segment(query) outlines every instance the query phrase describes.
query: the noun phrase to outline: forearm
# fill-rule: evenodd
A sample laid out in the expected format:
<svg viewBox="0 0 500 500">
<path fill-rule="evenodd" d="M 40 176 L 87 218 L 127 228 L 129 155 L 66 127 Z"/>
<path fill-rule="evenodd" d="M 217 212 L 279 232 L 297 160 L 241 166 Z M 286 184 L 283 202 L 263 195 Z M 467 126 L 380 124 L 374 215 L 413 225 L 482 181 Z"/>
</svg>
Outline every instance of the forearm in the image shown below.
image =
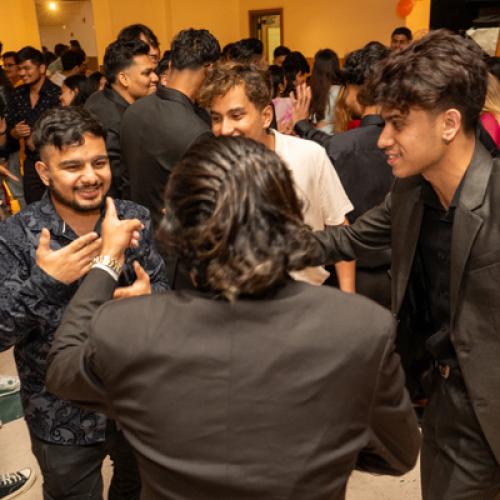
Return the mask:
<svg viewBox="0 0 500 500">
<path fill-rule="evenodd" d="M 301 120 L 294 125 L 294 130 L 300 137 L 311 140 L 327 148 L 332 137 L 333 136 L 314 127 L 312 123 L 308 120 Z"/>
<path fill-rule="evenodd" d="M 103 400 L 104 395 L 98 379 L 91 370 L 93 359 L 93 349 L 88 339 L 92 318 L 94 314 L 101 305 L 111 299 L 117 283 L 107 272 L 100 269 L 92 269 L 84 280 L 67 307 L 61 323 L 55 334 L 53 343 L 47 359 L 47 374 L 46 381 L 49 391 L 64 399 L 97 404 Z"/>
<path fill-rule="evenodd" d="M 340 289 L 345 292 L 351 293 L 355 293 L 355 285 L 356 265 L 356 261 L 340 261 L 335 264 L 335 268 Z"/>
</svg>

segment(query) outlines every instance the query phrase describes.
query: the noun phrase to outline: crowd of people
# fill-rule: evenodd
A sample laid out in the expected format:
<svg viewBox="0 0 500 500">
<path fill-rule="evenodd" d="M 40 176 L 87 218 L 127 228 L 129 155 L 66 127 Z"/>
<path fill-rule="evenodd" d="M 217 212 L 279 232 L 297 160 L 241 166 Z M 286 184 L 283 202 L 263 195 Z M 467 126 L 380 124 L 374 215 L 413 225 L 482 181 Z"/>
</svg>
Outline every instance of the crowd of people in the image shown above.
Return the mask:
<svg viewBox="0 0 500 500">
<path fill-rule="evenodd" d="M 413 468 L 420 452 L 423 500 L 494 500 L 500 492 L 499 328 L 500 324 L 499 181 L 500 109 L 499 64 L 471 40 L 441 29 L 414 41 L 407 27 L 392 32 L 390 48 L 376 40 L 346 55 L 343 63 L 331 47 L 318 50 L 311 66 L 303 53 L 279 45 L 269 66 L 261 40 L 246 38 L 222 47 L 207 29 L 182 29 L 162 56 L 157 36 L 140 24 L 125 27 L 105 50 L 102 72 L 88 73 L 85 53 L 77 41 L 56 46 L 54 54 L 31 47 L 4 53 L 0 84 L 0 155 L 5 222 L 0 223 L 0 351 L 14 347 L 23 406 L 33 451 L 42 472 L 44 500 L 103 499 L 102 462 L 109 455 L 114 466 L 108 499 L 343 499 L 353 469 L 398 476 Z M 0 477 L 0 499 L 17 494 L 32 483 L 33 472 L 28 469 Z"/>
</svg>

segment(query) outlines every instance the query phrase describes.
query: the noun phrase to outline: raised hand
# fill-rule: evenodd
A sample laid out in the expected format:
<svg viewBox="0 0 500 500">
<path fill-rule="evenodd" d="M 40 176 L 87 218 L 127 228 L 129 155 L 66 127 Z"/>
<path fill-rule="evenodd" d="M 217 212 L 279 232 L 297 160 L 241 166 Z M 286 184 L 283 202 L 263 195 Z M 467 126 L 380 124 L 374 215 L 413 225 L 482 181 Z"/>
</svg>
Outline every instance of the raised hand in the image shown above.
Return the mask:
<svg viewBox="0 0 500 500">
<path fill-rule="evenodd" d="M 3 163 L 5 164 L 0 163 L 0 177 L 2 176 L 7 177 L 11 179 L 16 182 L 20 182 L 20 179 L 16 176 L 11 173 L 8 168 L 7 164 Z"/>
<path fill-rule="evenodd" d="M 138 247 L 140 236 L 140 230 L 143 229 L 143 225 L 139 219 L 121 220 L 118 218 L 113 199 L 107 196 L 106 203 L 106 214 L 102 224 L 102 244 L 101 255 L 110 257 L 123 264 L 125 259 L 124 255 L 127 248 L 132 247 Z"/>
<path fill-rule="evenodd" d="M 112 298 L 119 299 L 143 295 L 151 294 L 151 289 L 150 280 L 149 276 L 139 263 L 135 260 L 133 264 L 136 276 L 136 279 L 132 285 L 125 287 L 120 287 L 116 289 Z"/>
<path fill-rule="evenodd" d="M 55 251 L 50 248 L 50 231 L 44 227 L 41 232 L 39 243 L 36 252 L 36 263 L 40 268 L 55 279 L 66 284 L 70 284 L 77 280 L 87 273 L 91 267 L 93 258 L 100 254 L 101 246 L 102 242 L 97 233 L 92 232 L 80 237 L 68 245 L 60 249 Z"/>
<path fill-rule="evenodd" d="M 31 129 L 29 125 L 28 126 L 24 120 L 22 121 L 17 123 L 13 129 L 12 130 L 12 136 L 17 139 L 30 136 L 31 132 Z"/>
<path fill-rule="evenodd" d="M 293 91 L 290 96 L 293 104 L 292 115 L 292 121 L 294 126 L 298 121 L 308 119 L 311 100 L 311 88 L 304 83 L 297 86 L 294 93 Z"/>
</svg>

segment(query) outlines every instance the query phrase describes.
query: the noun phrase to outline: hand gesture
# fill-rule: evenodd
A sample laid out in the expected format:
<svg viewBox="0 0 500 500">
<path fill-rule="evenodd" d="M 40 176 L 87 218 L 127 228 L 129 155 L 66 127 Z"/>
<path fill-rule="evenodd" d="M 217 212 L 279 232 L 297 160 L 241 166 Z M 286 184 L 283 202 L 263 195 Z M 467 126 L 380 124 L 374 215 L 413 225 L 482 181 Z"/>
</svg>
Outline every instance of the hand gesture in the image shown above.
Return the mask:
<svg viewBox="0 0 500 500">
<path fill-rule="evenodd" d="M 16 182 L 20 182 L 20 179 L 14 175 L 10 172 L 6 163 L 0 163 L 0 177 L 7 177 L 11 179 Z"/>
<path fill-rule="evenodd" d="M 17 123 L 12 131 L 12 134 L 14 138 L 18 139 L 30 136 L 31 134 L 31 129 L 29 125 L 28 126 L 24 120 L 22 121 Z"/>
<path fill-rule="evenodd" d="M 123 264 L 125 259 L 124 255 L 127 248 L 132 247 L 137 247 L 139 243 L 140 235 L 139 231 L 144 227 L 139 219 L 122 220 L 118 219 L 116 209 L 112 198 L 107 197 L 106 202 L 106 214 L 102 224 L 102 246 L 101 255 L 110 257 Z"/>
<path fill-rule="evenodd" d="M 119 299 L 126 298 L 143 295 L 151 294 L 151 288 L 149 275 L 146 272 L 136 260 L 133 264 L 136 275 L 136 280 L 132 285 L 125 287 L 120 287 L 115 290 L 113 297 L 115 299 Z"/>
<path fill-rule="evenodd" d="M 293 126 L 300 120 L 304 120 L 309 118 L 309 111 L 311 99 L 311 88 L 306 86 L 305 83 L 297 86 L 294 93 L 293 91 L 290 96 L 293 104 L 292 114 L 292 118 Z"/>
<path fill-rule="evenodd" d="M 80 237 L 68 245 L 60 249 L 55 251 L 50 248 L 50 231 L 44 227 L 41 232 L 39 243 L 36 252 L 36 263 L 40 268 L 55 279 L 66 284 L 70 284 L 82 277 L 90 270 L 93 258 L 99 255 L 102 242 L 97 233 L 92 232 Z"/>
</svg>

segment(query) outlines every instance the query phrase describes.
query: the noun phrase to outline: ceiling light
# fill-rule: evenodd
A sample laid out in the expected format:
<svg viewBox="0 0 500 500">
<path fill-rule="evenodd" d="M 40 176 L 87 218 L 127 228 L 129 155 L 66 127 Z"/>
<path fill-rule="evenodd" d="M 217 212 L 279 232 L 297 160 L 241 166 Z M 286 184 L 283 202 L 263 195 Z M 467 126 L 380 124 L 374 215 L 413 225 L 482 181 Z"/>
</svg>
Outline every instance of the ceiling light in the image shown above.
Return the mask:
<svg viewBox="0 0 500 500">
<path fill-rule="evenodd" d="M 56 11 L 58 7 L 57 2 L 53 1 L 49 1 L 51 2 L 48 2 L 48 9 L 52 11 Z"/>
</svg>

